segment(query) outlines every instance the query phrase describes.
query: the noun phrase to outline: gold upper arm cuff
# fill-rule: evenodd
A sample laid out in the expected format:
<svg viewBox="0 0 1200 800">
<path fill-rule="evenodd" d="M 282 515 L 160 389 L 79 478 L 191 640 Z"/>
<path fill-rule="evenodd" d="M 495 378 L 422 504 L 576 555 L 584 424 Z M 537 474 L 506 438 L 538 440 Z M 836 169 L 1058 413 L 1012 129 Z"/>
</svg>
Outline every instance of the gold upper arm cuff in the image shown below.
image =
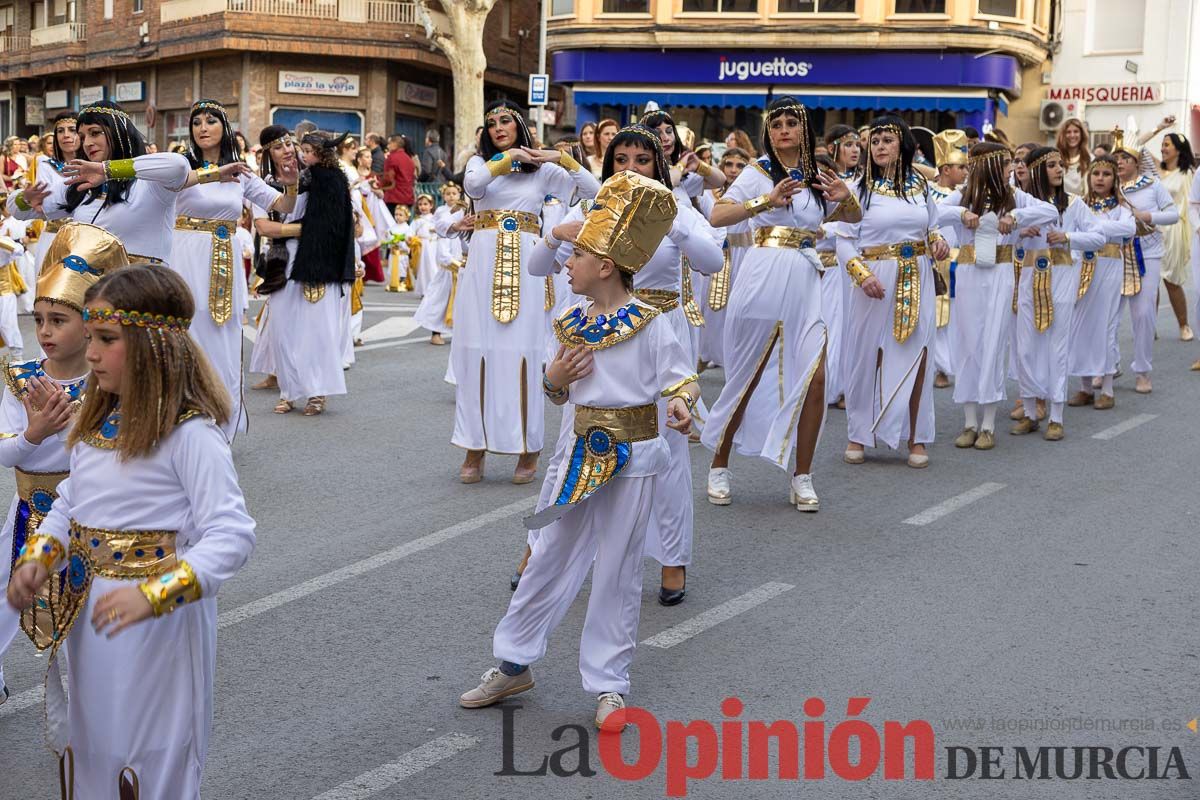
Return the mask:
<svg viewBox="0 0 1200 800">
<path fill-rule="evenodd" d="M 125 159 L 121 160 L 113 160 L 105 161 L 103 165 L 106 180 L 133 180 L 136 176 L 136 169 L 133 159 Z"/>
<path fill-rule="evenodd" d="M 830 215 L 826 217 L 824 221 L 829 222 L 839 222 L 856 223 L 861 221 L 862 217 L 862 210 L 857 198 L 852 192 L 850 195 L 838 204 Z"/>
<path fill-rule="evenodd" d="M 581 169 L 581 165 L 568 153 L 562 151 L 558 164 L 569 172 L 574 173 Z"/>
<path fill-rule="evenodd" d="M 497 177 L 510 173 L 512 168 L 512 159 L 510 154 L 506 153 L 499 159 L 488 160 L 487 164 L 487 168 L 493 177 Z"/>
<path fill-rule="evenodd" d="M 180 561 L 174 569 L 140 584 L 139 588 L 150 604 L 154 615 L 159 617 L 172 612 L 175 608 L 200 599 L 202 595 L 200 584 L 188 562 Z"/>
<path fill-rule="evenodd" d="M 663 397 L 673 396 L 677 394 L 690 384 L 698 383 L 698 375 L 694 374 L 684 379 L 669 387 L 662 392 Z"/>
<path fill-rule="evenodd" d="M 741 205 L 749 212 L 752 217 L 767 210 L 771 207 L 769 194 L 764 194 L 746 201 Z"/>
</svg>

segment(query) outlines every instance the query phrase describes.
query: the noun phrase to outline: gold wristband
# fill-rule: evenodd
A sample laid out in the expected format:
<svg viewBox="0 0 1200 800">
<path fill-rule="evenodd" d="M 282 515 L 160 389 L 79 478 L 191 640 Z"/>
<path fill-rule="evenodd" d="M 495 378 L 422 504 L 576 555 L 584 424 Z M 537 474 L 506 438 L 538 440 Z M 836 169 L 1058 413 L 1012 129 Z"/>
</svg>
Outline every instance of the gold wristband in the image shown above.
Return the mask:
<svg viewBox="0 0 1200 800">
<path fill-rule="evenodd" d="M 562 152 L 559 161 L 559 165 L 563 168 L 572 173 L 579 171 L 581 169 L 581 165 L 567 152 Z"/>
<path fill-rule="evenodd" d="M 122 160 L 110 160 L 103 162 L 103 169 L 106 180 L 133 180 L 136 176 L 136 169 L 133 159 L 124 159 Z"/>
<path fill-rule="evenodd" d="M 763 194 L 758 197 L 748 200 L 743 203 L 743 207 L 750 212 L 750 216 L 755 216 L 771 208 L 770 199 L 769 194 Z"/>
<path fill-rule="evenodd" d="M 698 382 L 698 375 L 694 374 L 682 380 L 681 380 L 662 391 L 661 396 L 668 397 L 676 395 L 689 385 Z"/>
<path fill-rule="evenodd" d="M 25 543 L 20 550 L 18 557 L 12 568 L 14 572 L 26 563 L 41 563 L 49 572 L 53 572 L 56 564 L 65 557 L 65 550 L 61 543 L 53 536 L 35 533 L 27 538 Z"/>
<path fill-rule="evenodd" d="M 699 161 L 696 172 L 702 177 L 706 177 L 712 173 L 713 169 L 710 165 L 703 161 Z"/>
<path fill-rule="evenodd" d="M 487 162 L 487 168 L 493 177 L 498 177 L 511 173 L 513 164 L 511 155 L 507 153 L 503 153 L 495 156 Z"/>
<path fill-rule="evenodd" d="M 283 188 L 283 194 L 286 196 L 291 196 L 293 197 L 298 195 L 298 183 L 294 184 L 285 184 Z"/>
<path fill-rule="evenodd" d="M 855 223 L 861 221 L 862 215 L 862 209 L 856 196 L 852 192 L 837 205 L 833 211 L 824 221 L 829 222 L 842 222 Z"/>
<path fill-rule="evenodd" d="M 30 204 L 24 199 L 23 192 L 17 192 L 14 196 L 14 203 L 17 208 L 22 211 L 30 211 L 32 208 Z"/>
<path fill-rule="evenodd" d="M 198 168 L 195 172 L 198 184 L 205 184 L 219 181 L 221 176 L 217 165 L 210 165 Z"/>
<path fill-rule="evenodd" d="M 302 231 L 302 223 L 285 223 L 281 225 L 281 232 L 278 238 L 295 238 L 300 236 Z"/>
<path fill-rule="evenodd" d="M 693 412 L 696 404 L 696 400 L 690 393 L 681 390 L 672 394 L 671 399 L 677 398 L 683 400 L 688 409 L 689 413 Z"/>
<path fill-rule="evenodd" d="M 181 561 L 173 570 L 139 585 L 140 590 L 149 602 L 155 618 L 171 612 L 177 607 L 201 599 L 202 594 L 200 585 L 190 565 L 185 561 Z"/>
<path fill-rule="evenodd" d="M 854 282 L 856 286 L 861 286 L 868 279 L 874 276 L 872 271 L 857 257 L 849 260 L 846 266 L 847 272 Z"/>
</svg>

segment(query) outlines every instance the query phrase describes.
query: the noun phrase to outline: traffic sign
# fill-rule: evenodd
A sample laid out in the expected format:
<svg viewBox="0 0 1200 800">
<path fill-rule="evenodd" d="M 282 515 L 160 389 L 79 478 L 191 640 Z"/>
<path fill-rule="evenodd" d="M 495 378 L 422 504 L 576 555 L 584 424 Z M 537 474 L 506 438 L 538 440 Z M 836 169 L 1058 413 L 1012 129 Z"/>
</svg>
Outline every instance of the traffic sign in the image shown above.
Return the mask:
<svg viewBox="0 0 1200 800">
<path fill-rule="evenodd" d="M 529 77 L 528 94 L 528 106 L 542 106 L 546 105 L 548 101 L 549 79 L 548 74 L 531 74 Z"/>
</svg>

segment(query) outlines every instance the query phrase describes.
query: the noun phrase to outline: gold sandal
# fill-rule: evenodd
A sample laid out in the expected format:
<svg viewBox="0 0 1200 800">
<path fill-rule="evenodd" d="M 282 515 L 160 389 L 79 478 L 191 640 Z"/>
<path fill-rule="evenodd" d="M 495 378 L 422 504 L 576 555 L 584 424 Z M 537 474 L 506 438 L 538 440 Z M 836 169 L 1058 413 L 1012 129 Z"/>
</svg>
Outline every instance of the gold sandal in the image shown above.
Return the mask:
<svg viewBox="0 0 1200 800">
<path fill-rule="evenodd" d="M 285 414 L 290 412 L 294 409 L 294 405 L 291 401 L 284 399 L 280 399 L 273 409 L 274 413 L 279 414 Z"/>
<path fill-rule="evenodd" d="M 325 409 L 326 398 L 324 396 L 310 397 L 303 413 L 304 416 L 313 416 L 321 414 Z"/>
</svg>

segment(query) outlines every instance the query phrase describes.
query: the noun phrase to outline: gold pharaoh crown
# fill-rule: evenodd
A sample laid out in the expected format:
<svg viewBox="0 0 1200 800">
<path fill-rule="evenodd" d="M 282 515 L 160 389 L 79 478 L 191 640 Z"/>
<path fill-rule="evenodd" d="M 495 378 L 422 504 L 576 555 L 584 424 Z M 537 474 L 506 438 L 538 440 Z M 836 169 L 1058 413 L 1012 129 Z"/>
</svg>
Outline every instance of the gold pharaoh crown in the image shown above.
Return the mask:
<svg viewBox="0 0 1200 800">
<path fill-rule="evenodd" d="M 611 259 L 617 267 L 630 274 L 636 274 L 651 258 L 670 229 L 678 211 L 674 196 L 663 184 L 633 172 L 626 171 L 615 174 L 602 185 L 576 239 L 575 246 L 598 257 Z"/>
<path fill-rule="evenodd" d="M 66 304 L 82 312 L 85 292 L 106 273 L 130 265 L 127 253 L 120 240 L 100 227 L 80 222 L 69 222 L 59 230 L 46 254 L 43 268 L 37 282 L 36 299 Z"/>
<path fill-rule="evenodd" d="M 948 165 L 966 165 L 968 161 L 968 138 L 963 130 L 947 129 L 933 136 L 933 141 L 935 152 L 935 161 L 938 168 Z"/>
<path fill-rule="evenodd" d="M 1124 138 L 1124 134 L 1120 127 L 1115 127 L 1112 134 L 1113 138 L 1112 151 L 1114 154 L 1123 153 L 1130 156 L 1136 160 L 1140 159 L 1140 151 L 1134 146 L 1126 144 Z"/>
</svg>

